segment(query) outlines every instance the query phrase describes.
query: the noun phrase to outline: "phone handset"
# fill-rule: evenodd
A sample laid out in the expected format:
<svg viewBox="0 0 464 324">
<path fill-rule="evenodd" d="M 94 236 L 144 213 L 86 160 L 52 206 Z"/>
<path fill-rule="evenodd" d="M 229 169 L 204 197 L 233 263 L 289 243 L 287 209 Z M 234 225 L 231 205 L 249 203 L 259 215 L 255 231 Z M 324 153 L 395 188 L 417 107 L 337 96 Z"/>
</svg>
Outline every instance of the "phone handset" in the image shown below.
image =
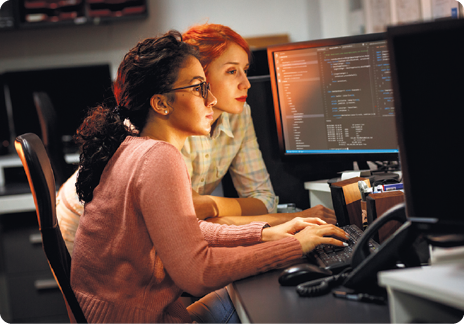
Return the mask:
<svg viewBox="0 0 464 324">
<path fill-rule="evenodd" d="M 416 228 L 407 220 L 405 210 L 405 204 L 401 203 L 391 208 L 373 222 L 366 230 L 356 244 L 353 252 L 351 264 L 352 271 L 343 284 L 347 288 L 362 290 L 368 289 L 377 283 L 377 272 L 384 270 L 395 268 L 397 261 L 400 261 L 407 266 L 420 266 L 420 260 L 412 245 L 419 234 Z M 369 246 L 369 240 L 373 238 L 381 227 L 392 220 L 400 221 L 403 225 L 377 248 L 377 252 L 371 252 Z"/>
<path fill-rule="evenodd" d="M 379 229 L 387 223 L 391 221 L 395 220 L 403 224 L 407 221 L 405 213 L 405 207 L 404 202 L 395 206 L 388 210 L 382 215 L 378 218 L 369 226 L 367 228 L 359 239 L 354 248 L 352 257 L 351 266 L 353 269 L 360 265 L 370 254 L 369 241 L 371 239 L 376 235 Z"/>
</svg>

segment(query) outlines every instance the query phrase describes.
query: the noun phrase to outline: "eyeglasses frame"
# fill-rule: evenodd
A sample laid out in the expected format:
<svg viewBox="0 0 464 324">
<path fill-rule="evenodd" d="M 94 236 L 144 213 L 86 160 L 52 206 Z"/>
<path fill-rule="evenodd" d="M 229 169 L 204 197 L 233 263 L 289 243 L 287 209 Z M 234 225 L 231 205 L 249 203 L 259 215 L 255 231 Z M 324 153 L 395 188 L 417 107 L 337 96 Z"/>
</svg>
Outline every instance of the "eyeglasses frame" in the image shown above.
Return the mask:
<svg viewBox="0 0 464 324">
<path fill-rule="evenodd" d="M 178 90 L 182 90 L 184 89 L 191 88 L 199 86 L 201 87 L 201 96 L 205 99 L 207 99 L 208 95 L 208 91 L 210 91 L 210 83 L 205 81 L 202 81 L 201 83 L 193 85 L 182 87 L 172 89 L 166 93 Z"/>
</svg>

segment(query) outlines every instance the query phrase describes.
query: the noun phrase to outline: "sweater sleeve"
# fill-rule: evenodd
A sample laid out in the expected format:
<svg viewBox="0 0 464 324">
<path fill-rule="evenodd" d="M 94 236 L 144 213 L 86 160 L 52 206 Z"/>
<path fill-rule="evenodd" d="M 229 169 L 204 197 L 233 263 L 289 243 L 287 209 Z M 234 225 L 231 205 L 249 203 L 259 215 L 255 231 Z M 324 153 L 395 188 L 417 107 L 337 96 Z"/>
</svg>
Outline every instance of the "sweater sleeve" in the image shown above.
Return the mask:
<svg viewBox="0 0 464 324">
<path fill-rule="evenodd" d="M 256 244 L 251 246 L 225 247 L 210 246 L 203 236 L 197 219 L 192 201 L 189 177 L 184 161 L 179 151 L 169 144 L 162 143 L 149 150 L 144 157 L 143 166 L 139 172 L 137 184 L 137 200 L 155 250 L 162 262 L 166 272 L 181 289 L 193 295 L 202 295 L 225 286 L 233 281 L 275 268 L 281 267 L 302 256 L 301 244 L 292 236 L 278 241 Z"/>
<path fill-rule="evenodd" d="M 227 246 L 227 247 L 251 245 L 262 242 L 261 241 L 263 227 L 268 223 L 262 222 L 253 222 L 249 224 L 237 226 L 233 225 L 222 225 L 199 220 L 198 222 L 204 238 L 210 246 Z"/>
</svg>

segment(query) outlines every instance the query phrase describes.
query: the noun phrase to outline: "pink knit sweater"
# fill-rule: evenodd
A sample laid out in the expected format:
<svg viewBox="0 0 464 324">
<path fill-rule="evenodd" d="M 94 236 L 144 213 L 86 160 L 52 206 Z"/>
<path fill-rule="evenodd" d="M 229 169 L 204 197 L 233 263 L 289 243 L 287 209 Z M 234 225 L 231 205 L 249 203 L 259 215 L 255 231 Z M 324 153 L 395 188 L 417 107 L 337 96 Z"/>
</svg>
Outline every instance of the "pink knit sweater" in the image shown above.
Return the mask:
<svg viewBox="0 0 464 324">
<path fill-rule="evenodd" d="M 301 246 L 293 236 L 275 242 L 259 243 L 264 223 L 257 222 L 243 226 L 218 225 L 197 220 L 192 202 L 189 176 L 182 155 L 175 147 L 167 143 L 146 138 L 127 137 L 104 170 L 99 185 L 95 188 L 93 200 L 86 205 L 77 232 L 72 260 L 71 283 L 80 304 L 89 322 L 138 322 L 191 322 L 191 318 L 179 298 L 183 291 L 199 296 L 223 287 L 236 280 L 285 265 L 302 256 Z"/>
</svg>

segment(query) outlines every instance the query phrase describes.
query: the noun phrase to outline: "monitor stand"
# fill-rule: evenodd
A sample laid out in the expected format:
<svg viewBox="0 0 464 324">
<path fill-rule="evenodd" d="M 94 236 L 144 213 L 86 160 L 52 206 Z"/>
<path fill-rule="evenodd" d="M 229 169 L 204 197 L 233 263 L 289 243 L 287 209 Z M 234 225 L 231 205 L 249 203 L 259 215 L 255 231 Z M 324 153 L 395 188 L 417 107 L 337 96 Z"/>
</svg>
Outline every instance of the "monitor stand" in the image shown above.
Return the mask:
<svg viewBox="0 0 464 324">
<path fill-rule="evenodd" d="M 370 168 L 367 162 L 368 161 L 358 161 L 355 163 L 357 163 L 359 170 L 370 170 Z"/>
<path fill-rule="evenodd" d="M 400 180 L 400 175 L 396 172 L 392 172 L 400 168 L 396 165 L 374 163 L 378 166 L 378 170 L 371 170 L 369 165 L 367 161 L 359 161 L 355 163 L 357 163 L 359 170 L 370 170 L 370 178 L 377 184 L 381 184 L 398 183 Z"/>
</svg>

